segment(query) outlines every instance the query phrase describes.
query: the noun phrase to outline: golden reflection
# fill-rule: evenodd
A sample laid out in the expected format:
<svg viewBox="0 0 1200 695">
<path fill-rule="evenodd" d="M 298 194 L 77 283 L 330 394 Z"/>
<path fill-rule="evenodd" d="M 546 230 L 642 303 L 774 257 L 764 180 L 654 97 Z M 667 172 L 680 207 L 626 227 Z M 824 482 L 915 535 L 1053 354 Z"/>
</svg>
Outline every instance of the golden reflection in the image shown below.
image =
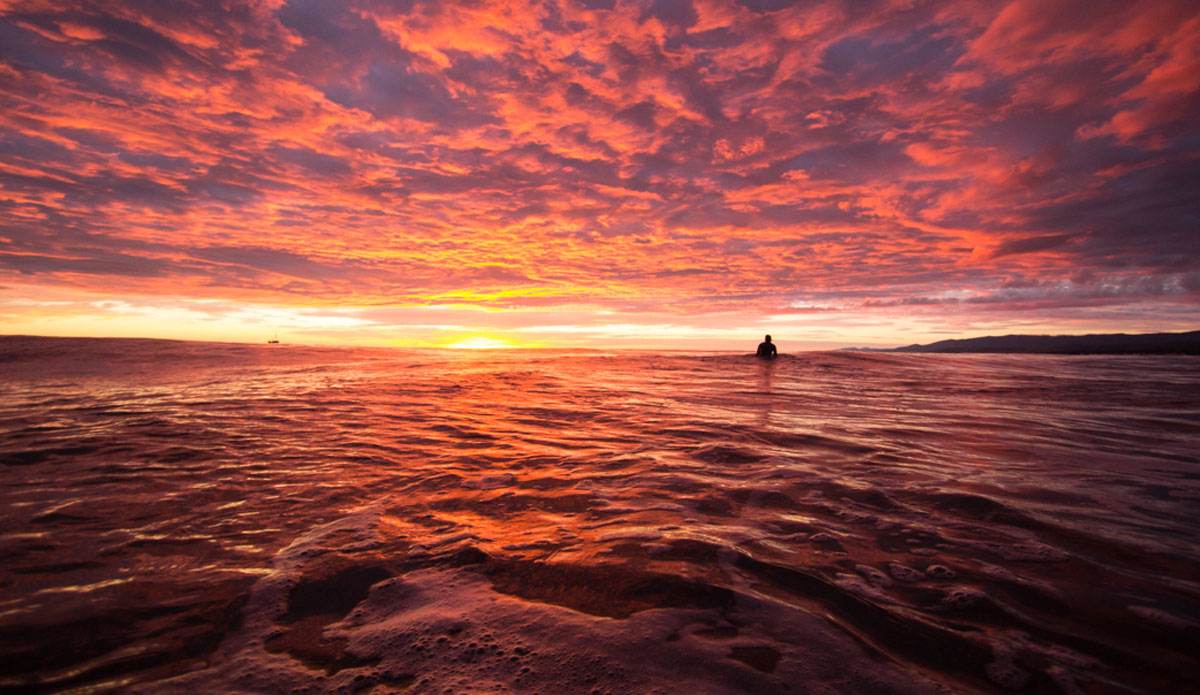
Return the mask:
<svg viewBox="0 0 1200 695">
<path fill-rule="evenodd" d="M 760 426 L 769 426 L 773 400 L 772 384 L 776 363 L 774 359 L 759 360 L 758 390 L 760 395 L 756 401 L 760 404 L 757 422 Z"/>
</svg>

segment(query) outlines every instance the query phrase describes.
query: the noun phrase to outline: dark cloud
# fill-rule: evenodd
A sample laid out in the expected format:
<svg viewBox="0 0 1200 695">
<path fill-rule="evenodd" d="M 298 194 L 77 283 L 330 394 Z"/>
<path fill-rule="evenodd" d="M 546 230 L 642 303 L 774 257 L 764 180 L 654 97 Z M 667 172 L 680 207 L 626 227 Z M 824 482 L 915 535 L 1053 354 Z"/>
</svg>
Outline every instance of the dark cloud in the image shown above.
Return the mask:
<svg viewBox="0 0 1200 695">
<path fill-rule="evenodd" d="M 681 29 L 685 29 L 695 24 L 699 18 L 691 0 L 649 0 L 640 18 L 643 22 L 651 16 L 665 23 Z"/>
<path fill-rule="evenodd" d="M 651 130 L 656 128 L 655 115 L 657 108 L 653 101 L 646 100 L 620 110 L 615 113 L 615 117 L 621 120 L 625 121 L 645 130 Z"/>
<path fill-rule="evenodd" d="M 873 179 L 894 177 L 896 173 L 908 169 L 910 162 L 901 143 L 863 140 L 834 144 L 807 151 L 788 160 L 785 166 L 788 171 L 800 170 L 813 178 L 842 180 L 855 179 Z"/>
<path fill-rule="evenodd" d="M 171 262 L 166 259 L 92 250 L 86 257 L 67 257 L 29 254 L 13 255 L 0 252 L 0 266 L 14 272 L 19 276 L 66 275 L 117 276 L 137 278 L 160 278 L 175 274 L 179 271 Z"/>
<path fill-rule="evenodd" d="M 994 258 L 1010 255 L 1038 252 L 1059 247 L 1071 240 L 1072 236 L 1067 234 L 1041 236 L 1020 239 L 1002 243 L 996 247 L 992 254 Z"/>
<path fill-rule="evenodd" d="M 854 35 L 833 43 L 824 50 L 819 67 L 840 80 L 860 81 L 877 84 L 881 80 L 903 79 L 911 75 L 922 75 L 949 70 L 965 49 L 954 37 L 947 35 L 934 25 L 907 35 L 900 41 L 879 41 L 875 35 Z"/>
<path fill-rule="evenodd" d="M 326 279 L 332 277 L 350 277 L 363 269 L 355 263 L 346 263 L 330 264 L 317 261 L 303 255 L 271 248 L 236 246 L 214 246 L 188 250 L 188 254 L 191 258 L 250 269 L 256 271 L 263 271 L 307 279 Z"/>
<path fill-rule="evenodd" d="M 276 11 L 275 18 L 285 27 L 295 32 L 302 40 L 302 45 L 289 54 L 288 60 L 298 68 L 313 70 L 320 76 L 330 75 L 349 68 L 354 70 L 381 58 L 401 58 L 412 55 L 387 40 L 375 22 L 359 13 L 346 3 L 329 3 L 318 0 L 289 0 Z"/>
<path fill-rule="evenodd" d="M 759 12 L 772 12 L 782 10 L 797 5 L 803 5 L 805 0 L 736 0 L 737 4 Z"/>
<path fill-rule="evenodd" d="M 314 151 L 310 149 L 281 146 L 277 146 L 268 151 L 276 160 L 293 164 L 316 176 L 346 176 L 352 172 L 352 166 L 343 158 Z"/>
<path fill-rule="evenodd" d="M 6 63 L 23 71 L 30 71 L 76 84 L 106 95 L 113 93 L 114 89 L 103 76 L 94 74 L 83 67 L 72 51 L 47 40 L 36 32 L 18 25 L 12 17 L 0 22 L 0 44 L 5 45 L 4 58 Z"/>
</svg>

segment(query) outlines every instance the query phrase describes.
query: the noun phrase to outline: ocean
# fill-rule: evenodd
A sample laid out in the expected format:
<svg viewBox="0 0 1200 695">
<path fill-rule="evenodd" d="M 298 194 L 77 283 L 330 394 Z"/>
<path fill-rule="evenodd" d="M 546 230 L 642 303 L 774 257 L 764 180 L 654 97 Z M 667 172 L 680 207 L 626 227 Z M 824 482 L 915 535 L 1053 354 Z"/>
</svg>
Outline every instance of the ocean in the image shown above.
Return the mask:
<svg viewBox="0 0 1200 695">
<path fill-rule="evenodd" d="M 796 353 L 768 362 L 732 353 L 403 350 L 7 336 L 0 346 L 0 693 L 428 693 L 569 695 L 779 693 L 1197 693 L 1200 657 L 1200 357 L 1171 356 L 934 355 L 849 352 Z"/>
</svg>

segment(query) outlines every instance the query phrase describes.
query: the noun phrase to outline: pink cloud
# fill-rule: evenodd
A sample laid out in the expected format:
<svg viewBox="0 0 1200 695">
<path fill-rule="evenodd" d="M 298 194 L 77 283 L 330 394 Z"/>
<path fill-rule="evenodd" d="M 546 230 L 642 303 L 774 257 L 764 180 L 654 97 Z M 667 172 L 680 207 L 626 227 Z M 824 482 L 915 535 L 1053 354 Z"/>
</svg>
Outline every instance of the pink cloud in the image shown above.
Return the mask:
<svg viewBox="0 0 1200 695">
<path fill-rule="evenodd" d="M 417 305 L 451 295 L 506 308 L 528 303 L 633 311 L 648 304 L 687 316 L 734 307 L 761 316 L 801 303 L 879 308 L 954 290 L 1030 312 L 1030 301 L 998 290 L 1015 277 L 1038 283 L 1082 270 L 1148 278 L 1124 293 L 1072 295 L 1079 302 L 1161 302 L 1166 279 L 1197 272 L 1194 125 L 1200 88 L 1200 13 L 1176 2 L 1139 3 L 1100 13 L 1077 1 L 958 4 L 936 8 L 879 2 L 867 13 L 841 2 L 785 4 L 703 0 L 688 4 L 447 2 L 325 4 L 294 1 L 167 10 L 152 2 L 97 3 L 86 9 L 55 3 L 14 3 L 0 17 L 7 48 L 0 62 L 4 159 L 0 160 L 0 281 L 157 295 L 324 306 Z M 1198 292 L 1185 282 L 1170 297 L 1194 304 Z"/>
</svg>

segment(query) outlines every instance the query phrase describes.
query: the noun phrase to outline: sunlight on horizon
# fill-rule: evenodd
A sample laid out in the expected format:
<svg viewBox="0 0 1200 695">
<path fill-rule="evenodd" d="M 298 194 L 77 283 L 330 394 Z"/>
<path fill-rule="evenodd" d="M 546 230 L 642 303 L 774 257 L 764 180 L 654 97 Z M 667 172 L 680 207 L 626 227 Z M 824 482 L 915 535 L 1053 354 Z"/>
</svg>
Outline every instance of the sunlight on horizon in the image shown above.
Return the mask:
<svg viewBox="0 0 1200 695">
<path fill-rule="evenodd" d="M 521 347 L 502 339 L 478 336 L 462 339 L 455 342 L 446 344 L 444 347 L 454 349 L 479 350 L 504 349 L 509 349 Z"/>
<path fill-rule="evenodd" d="M 146 338 L 261 343 L 276 335 L 285 344 L 346 345 L 407 348 L 470 349 L 553 348 L 749 350 L 768 332 L 785 352 L 861 346 L 882 348 L 996 334 L 1074 334 L 1195 330 L 1187 310 L 1165 297 L 1154 317 L 1135 321 L 1111 309 L 1104 314 L 1073 317 L 1045 317 L 1038 314 L 994 315 L 983 321 L 961 317 L 954 323 L 922 306 L 870 310 L 798 311 L 761 316 L 749 311 L 698 312 L 686 315 L 655 309 L 619 311 L 599 309 L 595 306 L 553 307 L 525 306 L 494 310 L 466 305 L 328 306 L 280 305 L 224 299 L 196 299 L 128 294 L 111 298 L 75 289 L 48 290 L 26 285 L 0 287 L 0 316 L 5 334 Z"/>
</svg>

